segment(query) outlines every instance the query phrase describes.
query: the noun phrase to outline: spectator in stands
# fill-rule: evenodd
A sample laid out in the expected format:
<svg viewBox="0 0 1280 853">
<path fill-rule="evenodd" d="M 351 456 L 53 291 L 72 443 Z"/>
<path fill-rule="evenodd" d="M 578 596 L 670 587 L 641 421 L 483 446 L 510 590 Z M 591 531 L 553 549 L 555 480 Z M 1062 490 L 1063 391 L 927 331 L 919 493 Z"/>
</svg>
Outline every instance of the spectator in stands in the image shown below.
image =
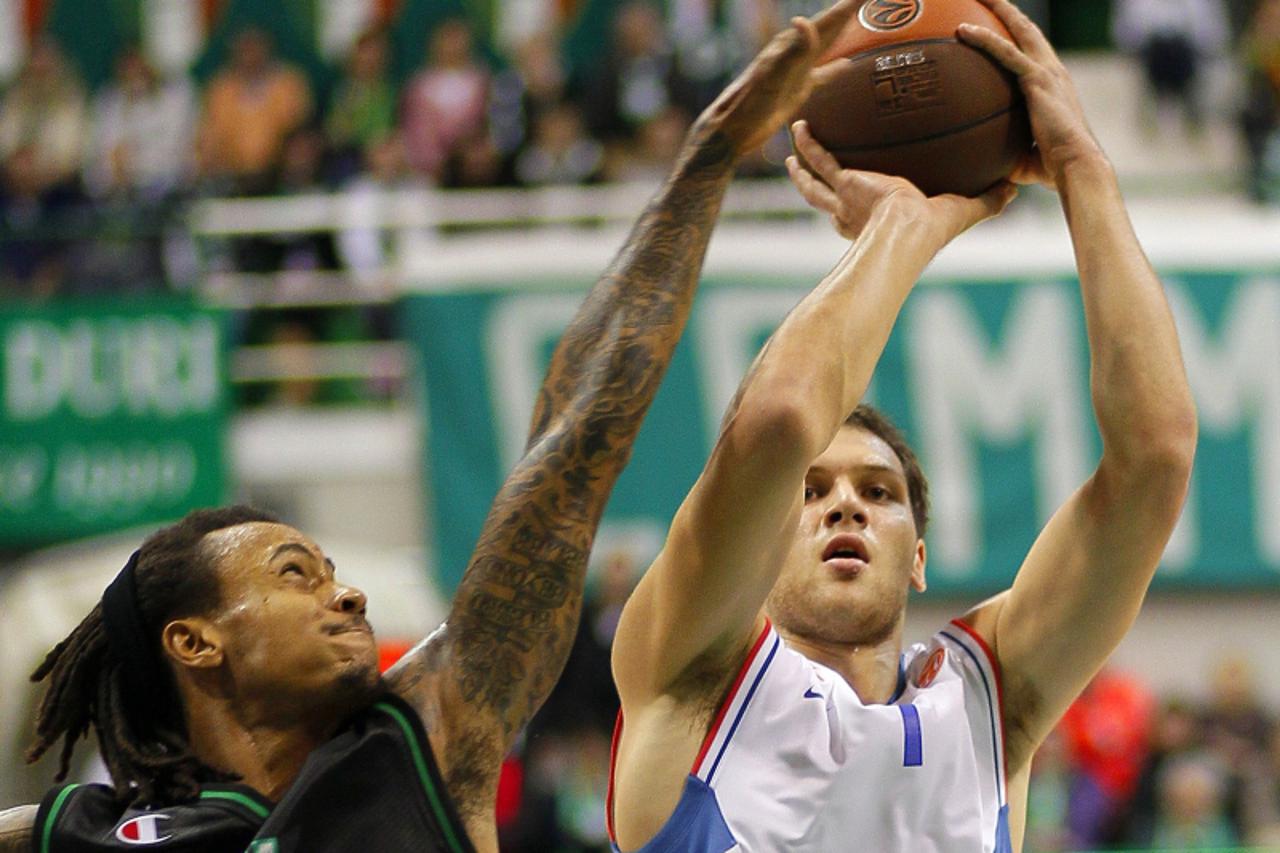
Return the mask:
<svg viewBox="0 0 1280 853">
<path fill-rule="evenodd" d="M 41 300 L 57 295 L 64 281 L 67 241 L 62 234 L 68 219 L 75 209 L 77 199 L 66 183 L 44 186 L 46 173 L 40 166 L 40 157 L 36 145 L 28 143 L 14 150 L 0 162 L 0 297 Z"/>
<path fill-rule="evenodd" d="M 191 175 L 196 114 L 195 96 L 189 81 L 184 79 L 162 80 L 136 45 L 124 50 L 117 60 L 114 78 L 94 100 L 92 132 L 84 169 L 85 186 L 94 198 L 123 197 L 133 202 L 149 205 L 166 200 L 181 189 Z"/>
<path fill-rule="evenodd" d="M 300 71 L 275 58 L 270 37 L 260 29 L 246 28 L 234 38 L 228 67 L 212 78 L 206 95 L 205 112 L 199 138 L 199 159 L 204 175 L 226 184 L 233 193 L 255 194 L 270 191 L 287 137 L 307 122 L 312 110 L 312 98 L 307 80 Z"/>
<path fill-rule="evenodd" d="M 1152 730 L 1152 743 L 1139 777 L 1123 823 L 1118 832 L 1119 839 L 1136 847 L 1152 844 L 1160 811 L 1160 795 L 1159 786 L 1166 767 L 1179 759 L 1202 752 L 1204 748 L 1203 727 L 1196 707 L 1180 699 L 1174 698 L 1162 703 Z"/>
<path fill-rule="evenodd" d="M 387 284 L 386 271 L 394 265 L 406 238 L 423 245 L 432 239 L 434 232 L 424 229 L 381 228 L 381 223 L 393 215 L 398 203 L 398 192 L 404 190 L 419 190 L 424 188 L 424 179 L 409 168 L 403 146 L 398 135 L 393 134 L 367 148 L 365 169 L 344 187 L 342 208 L 344 225 L 337 235 L 337 248 L 343 267 L 351 271 L 357 284 L 375 291 L 380 290 Z"/>
<path fill-rule="evenodd" d="M 1229 848 L 1235 845 L 1238 839 L 1227 817 L 1225 803 L 1227 781 L 1221 765 L 1208 755 L 1202 753 L 1176 758 L 1162 768 L 1158 782 L 1159 806 L 1153 840 L 1154 847 L 1162 850 L 1198 851 Z"/>
<path fill-rule="evenodd" d="M 1075 773 L 1067 755 L 1066 744 L 1060 729 L 1054 729 L 1043 742 L 1033 758 L 1028 784 L 1025 847 L 1034 853 L 1057 853 L 1073 848 L 1069 832 L 1068 811 Z"/>
<path fill-rule="evenodd" d="M 447 163 L 460 144 L 484 128 L 490 76 L 474 55 L 471 26 L 463 19 L 455 18 L 441 23 L 430 37 L 426 67 L 406 84 L 404 92 L 402 126 L 405 147 L 412 166 L 434 180 L 438 180 Z"/>
<path fill-rule="evenodd" d="M 24 192 L 33 191 L 40 196 L 47 194 L 61 195 L 77 186 L 89 123 L 85 92 L 77 76 L 67 63 L 55 42 L 48 35 L 35 40 L 25 66 L 0 103 L 0 161 L 7 161 L 21 149 L 30 149 L 20 160 L 22 167 L 31 171 L 22 177 Z"/>
<path fill-rule="evenodd" d="M 389 43 L 385 30 L 373 28 L 359 36 L 347 61 L 343 77 L 338 83 L 329 104 L 325 126 L 334 161 L 334 179 L 339 182 L 345 181 L 362 168 L 367 152 L 390 136 L 394 130 L 396 117 L 396 93 L 388 74 Z"/>
<path fill-rule="evenodd" d="M 514 177 L 510 174 L 512 165 L 504 158 L 487 129 L 482 126 L 467 137 L 459 141 L 438 178 L 439 187 L 453 189 L 486 188 L 514 185 Z"/>
<path fill-rule="evenodd" d="M 1240 117 L 1241 129 L 1249 156 L 1248 192 L 1253 199 L 1260 202 L 1280 198 L 1280 140 L 1276 133 L 1280 101 L 1280 0 L 1260 0 L 1243 39 L 1245 62 L 1248 80 L 1246 99 Z"/>
<path fill-rule="evenodd" d="M 1113 837 L 1132 796 L 1146 755 L 1155 702 L 1148 690 L 1134 678 L 1114 670 L 1103 669 L 1064 715 L 1061 725 L 1073 763 L 1078 769 L 1069 809 L 1072 835 L 1077 842 L 1088 847 L 1105 843 Z"/>
<path fill-rule="evenodd" d="M 1275 727 L 1272 732 L 1267 749 L 1253 756 L 1248 760 L 1244 772 L 1245 783 L 1242 792 L 1243 815 L 1247 842 L 1256 846 L 1280 848 L 1280 727 Z"/>
<path fill-rule="evenodd" d="M 693 114 L 699 107 L 691 84 L 681 73 L 676 62 L 673 47 L 667 37 L 660 9 L 645 0 L 633 0 L 620 8 L 614 21 L 612 46 L 600 66 L 592 70 L 582 87 L 588 124 L 593 135 L 611 144 L 631 145 L 640 127 L 674 104 Z"/>
<path fill-rule="evenodd" d="M 554 109 L 568 98 L 568 81 L 559 43 L 551 33 L 540 33 L 525 40 L 514 49 L 512 66 L 495 76 L 491 89 L 489 112 L 489 127 L 495 144 L 504 158 L 514 160 L 518 151 L 532 138 L 534 126 L 541 115 Z"/>
<path fill-rule="evenodd" d="M 1200 86 L 1205 62 L 1225 51 L 1230 35 L 1227 12 L 1222 0 L 1119 0 L 1114 7 L 1113 34 L 1116 44 L 1140 60 L 1151 96 L 1147 128 L 1153 131 L 1159 126 L 1160 112 L 1167 107 L 1179 109 L 1185 128 L 1197 134 L 1203 126 Z"/>
<path fill-rule="evenodd" d="M 608 166 L 609 180 L 657 183 L 664 179 L 679 150 L 690 122 L 689 116 L 679 107 L 671 106 L 643 124 L 638 131 L 635 145 L 627 151 L 616 151 Z"/>
<path fill-rule="evenodd" d="M 598 180 L 602 175 L 604 163 L 604 150 L 601 144 L 587 135 L 581 112 L 577 106 L 567 101 L 538 115 L 530 143 L 518 154 L 515 166 L 516 176 L 523 186 L 587 184 Z"/>
</svg>

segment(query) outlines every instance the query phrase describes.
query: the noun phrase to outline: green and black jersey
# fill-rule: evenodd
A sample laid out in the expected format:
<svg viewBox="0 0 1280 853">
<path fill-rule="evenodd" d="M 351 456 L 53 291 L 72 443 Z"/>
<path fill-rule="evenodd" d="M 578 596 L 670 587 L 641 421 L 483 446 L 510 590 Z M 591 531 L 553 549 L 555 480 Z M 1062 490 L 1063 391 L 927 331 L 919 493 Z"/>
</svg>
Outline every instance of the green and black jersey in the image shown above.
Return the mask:
<svg viewBox="0 0 1280 853">
<path fill-rule="evenodd" d="M 121 809 L 109 787 L 102 785 L 66 785 L 51 790 L 40 805 L 34 837 L 35 853 L 97 853 L 151 848 L 166 853 L 467 853 L 474 851 L 444 787 L 419 716 L 399 698 L 387 696 L 350 720 L 336 736 L 309 756 L 293 786 L 275 805 L 244 785 L 207 785 L 197 800 L 161 809 Z"/>
</svg>

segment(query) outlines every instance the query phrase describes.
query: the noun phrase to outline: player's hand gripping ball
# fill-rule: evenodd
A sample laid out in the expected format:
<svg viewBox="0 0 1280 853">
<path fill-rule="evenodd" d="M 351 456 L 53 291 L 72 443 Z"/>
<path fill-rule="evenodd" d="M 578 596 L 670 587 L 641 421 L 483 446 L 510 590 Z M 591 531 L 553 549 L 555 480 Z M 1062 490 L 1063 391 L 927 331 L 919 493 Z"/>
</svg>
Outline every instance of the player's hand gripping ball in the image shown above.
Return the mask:
<svg viewBox="0 0 1280 853">
<path fill-rule="evenodd" d="M 956 29 L 962 23 L 981 24 L 1008 38 L 1008 31 L 997 17 L 977 0 L 867 0 L 822 57 L 816 86 L 795 117 L 807 120 L 812 134 L 845 167 L 897 175 L 909 179 L 927 195 L 946 193 L 975 196 L 1008 176 L 1031 148 L 1032 138 L 1024 101 L 1016 78 L 981 51 L 957 40 Z"/>
</svg>

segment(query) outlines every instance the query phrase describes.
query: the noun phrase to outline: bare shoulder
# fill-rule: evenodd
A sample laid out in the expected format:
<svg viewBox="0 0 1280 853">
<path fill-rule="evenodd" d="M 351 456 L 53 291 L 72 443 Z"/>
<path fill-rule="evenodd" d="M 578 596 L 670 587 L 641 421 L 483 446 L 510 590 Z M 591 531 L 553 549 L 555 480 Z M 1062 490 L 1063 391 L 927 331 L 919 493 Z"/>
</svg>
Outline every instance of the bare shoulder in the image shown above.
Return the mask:
<svg viewBox="0 0 1280 853">
<path fill-rule="evenodd" d="M 33 805 L 24 805 L 0 811 L 0 853 L 29 853 L 32 848 L 38 806 Z"/>
</svg>

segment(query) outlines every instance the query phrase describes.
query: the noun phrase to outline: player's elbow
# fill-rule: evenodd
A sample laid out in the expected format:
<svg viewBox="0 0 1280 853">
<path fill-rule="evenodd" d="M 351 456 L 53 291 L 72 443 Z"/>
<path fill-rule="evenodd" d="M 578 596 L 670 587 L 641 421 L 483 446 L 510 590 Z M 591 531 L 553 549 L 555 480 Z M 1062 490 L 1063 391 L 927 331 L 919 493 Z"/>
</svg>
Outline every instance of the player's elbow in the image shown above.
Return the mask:
<svg viewBox="0 0 1280 853">
<path fill-rule="evenodd" d="M 742 457 L 767 458 L 776 465 L 792 462 L 798 465 L 806 465 L 825 448 L 825 442 L 810 406 L 791 395 L 780 395 L 775 397 L 746 401 L 726 422 L 721 442 Z"/>
<path fill-rule="evenodd" d="M 1114 467 L 1136 493 L 1154 496 L 1166 495 L 1180 506 L 1189 484 L 1194 463 L 1198 431 L 1194 409 L 1188 406 L 1184 412 L 1170 412 L 1156 424 L 1150 424 L 1121 450 L 1111 454 Z"/>
</svg>

